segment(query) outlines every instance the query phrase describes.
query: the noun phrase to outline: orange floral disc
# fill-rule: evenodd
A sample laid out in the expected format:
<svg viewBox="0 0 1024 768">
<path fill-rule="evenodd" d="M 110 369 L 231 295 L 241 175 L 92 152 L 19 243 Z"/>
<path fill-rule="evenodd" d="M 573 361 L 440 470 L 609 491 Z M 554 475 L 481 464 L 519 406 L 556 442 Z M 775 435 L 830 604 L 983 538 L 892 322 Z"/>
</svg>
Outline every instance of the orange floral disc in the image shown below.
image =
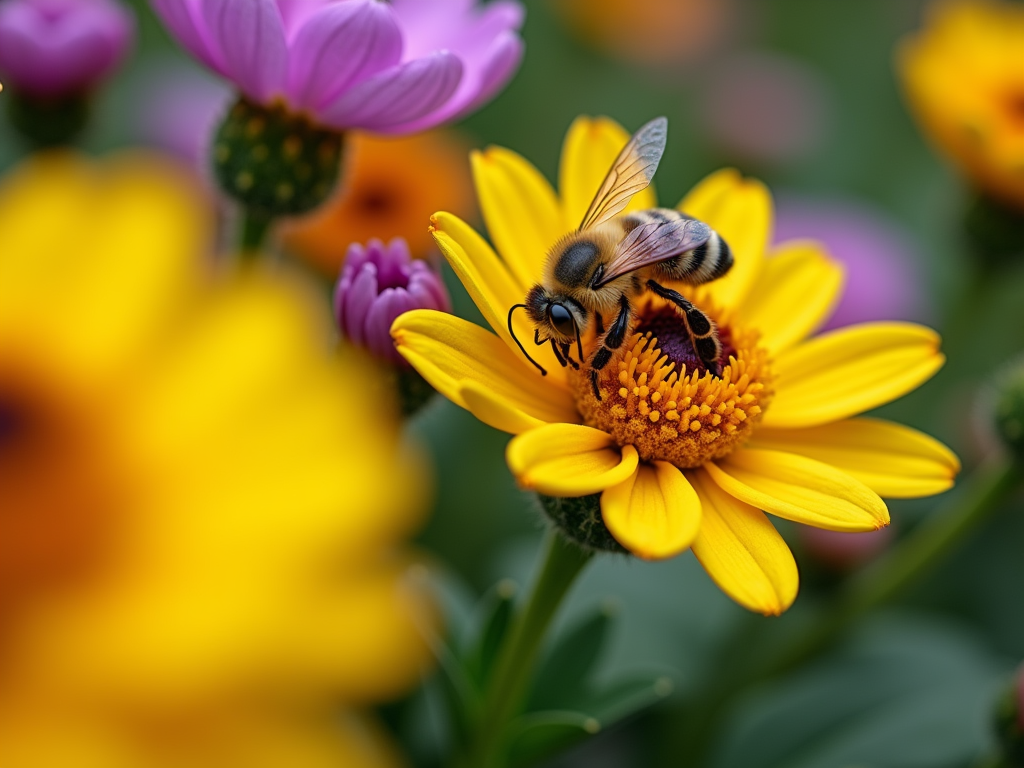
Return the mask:
<svg viewBox="0 0 1024 768">
<path fill-rule="evenodd" d="M 659 298 L 651 297 L 641 305 L 635 333 L 627 341 L 622 352 L 599 373 L 600 401 L 593 394 L 588 366 L 570 376 L 578 407 L 587 424 L 610 433 L 619 445 L 634 445 L 642 460 L 665 460 L 681 468 L 694 468 L 729 454 L 749 438 L 773 395 L 768 353 L 758 345 L 758 332 L 722 322 L 718 325 L 722 349 L 720 378 L 707 372 L 694 351 L 686 329 L 675 309 Z M 706 305 L 702 307 L 715 320 L 719 314 Z"/>
</svg>

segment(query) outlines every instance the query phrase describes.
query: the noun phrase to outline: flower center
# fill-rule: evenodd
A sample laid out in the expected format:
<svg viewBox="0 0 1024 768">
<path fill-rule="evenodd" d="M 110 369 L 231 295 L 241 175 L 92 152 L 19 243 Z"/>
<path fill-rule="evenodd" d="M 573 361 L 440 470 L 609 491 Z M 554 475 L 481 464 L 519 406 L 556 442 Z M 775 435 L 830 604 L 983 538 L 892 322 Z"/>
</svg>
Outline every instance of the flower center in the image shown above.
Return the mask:
<svg viewBox="0 0 1024 768">
<path fill-rule="evenodd" d="M 639 308 L 639 323 L 618 354 L 599 374 L 598 387 L 602 396 L 599 401 L 593 394 L 588 366 L 570 376 L 575 391 L 577 405 L 587 424 L 610 433 L 620 445 L 634 445 L 643 460 L 666 460 L 681 468 L 692 468 L 727 455 L 748 439 L 772 396 L 771 377 L 767 352 L 757 345 L 758 333 L 718 321 L 722 350 L 720 378 L 708 373 L 694 350 L 685 326 L 675 309 L 659 298 L 649 297 Z M 709 306 L 702 306 L 714 319 L 719 320 Z"/>
</svg>

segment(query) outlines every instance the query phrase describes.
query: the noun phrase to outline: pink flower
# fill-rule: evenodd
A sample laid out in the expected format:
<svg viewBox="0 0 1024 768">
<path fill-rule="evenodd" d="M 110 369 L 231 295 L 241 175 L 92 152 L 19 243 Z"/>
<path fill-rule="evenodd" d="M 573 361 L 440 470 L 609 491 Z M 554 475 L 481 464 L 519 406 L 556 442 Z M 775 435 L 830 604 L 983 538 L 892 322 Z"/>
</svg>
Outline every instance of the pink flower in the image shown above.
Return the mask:
<svg viewBox="0 0 1024 768">
<path fill-rule="evenodd" d="M 369 350 L 374 356 L 407 368 L 408 364 L 395 349 L 390 332 L 392 323 L 402 313 L 416 309 L 432 309 L 444 312 L 451 312 L 449 295 L 439 274 L 425 261 L 411 259 L 406 241 L 397 237 L 385 245 L 379 240 L 371 239 L 366 246 L 356 243 L 350 245 L 334 295 L 334 314 L 342 335 L 355 345 Z"/>
<path fill-rule="evenodd" d="M 152 5 L 179 42 L 202 63 L 232 81 L 249 99 L 265 105 L 282 99 L 292 111 L 307 113 L 320 125 L 341 130 L 355 128 L 396 135 L 416 132 L 467 114 L 494 96 L 510 80 L 522 57 L 522 42 L 517 32 L 523 20 L 523 8 L 514 0 L 497 0 L 479 8 L 472 0 L 393 0 L 389 3 L 372 0 L 151 0 Z"/>
<path fill-rule="evenodd" d="M 0 78 L 23 94 L 45 98 L 67 96 L 91 87 L 108 75 L 122 60 L 133 42 L 134 22 L 129 10 L 113 0 L 8 0 L 0 4 Z"/>
</svg>

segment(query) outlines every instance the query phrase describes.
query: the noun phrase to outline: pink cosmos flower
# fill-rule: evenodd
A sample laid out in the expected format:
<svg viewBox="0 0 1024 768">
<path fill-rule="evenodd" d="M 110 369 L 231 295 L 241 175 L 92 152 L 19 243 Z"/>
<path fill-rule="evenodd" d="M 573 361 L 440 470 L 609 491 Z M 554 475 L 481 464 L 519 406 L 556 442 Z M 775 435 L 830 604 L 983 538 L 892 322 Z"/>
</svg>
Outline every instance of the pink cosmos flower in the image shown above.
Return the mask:
<svg viewBox="0 0 1024 768">
<path fill-rule="evenodd" d="M 517 32 L 523 21 L 523 7 L 514 0 L 497 0 L 479 8 L 473 0 L 284 0 L 151 0 L 153 7 L 179 42 L 205 65 L 234 83 L 249 99 L 265 105 L 281 99 L 292 111 L 305 113 L 320 125 L 341 130 L 355 128 L 390 134 L 414 133 L 469 113 L 494 96 L 510 80 L 522 57 L 522 41 Z"/>
<path fill-rule="evenodd" d="M 44 98 L 61 97 L 84 90 L 97 83 L 116 68 L 130 48 L 134 34 L 134 20 L 128 9 L 113 0 L 8 0 L 0 4 L 0 74 L 7 83 L 24 94 Z"/>
</svg>

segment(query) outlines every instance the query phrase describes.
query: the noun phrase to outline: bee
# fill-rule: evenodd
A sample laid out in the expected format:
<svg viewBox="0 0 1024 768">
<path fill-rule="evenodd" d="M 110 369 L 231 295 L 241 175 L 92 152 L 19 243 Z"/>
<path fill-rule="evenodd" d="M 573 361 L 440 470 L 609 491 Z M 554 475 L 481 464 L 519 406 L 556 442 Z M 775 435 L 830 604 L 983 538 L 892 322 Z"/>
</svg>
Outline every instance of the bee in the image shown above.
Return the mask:
<svg viewBox="0 0 1024 768">
<path fill-rule="evenodd" d="M 713 375 L 720 375 L 721 346 L 714 322 L 679 292 L 663 286 L 661 281 L 676 281 L 691 285 L 704 284 L 727 274 L 734 261 L 727 243 L 706 224 L 675 210 L 655 208 L 619 216 L 634 195 L 650 185 L 666 146 L 667 120 L 663 117 L 652 120 L 637 131 L 613 163 L 577 230 L 562 237 L 548 252 L 543 281 L 530 289 L 524 303 L 513 305 L 508 314 L 508 330 L 525 356 L 546 376 L 546 370 L 532 359 L 511 328 L 514 310 L 524 308 L 535 327 L 534 342 L 538 347 L 549 343 L 560 365 L 578 369 L 584 360 L 582 338 L 594 322 L 599 341 L 589 361 L 591 385 L 599 400 L 598 373 L 609 363 L 629 335 L 635 319 L 634 302 L 648 290 L 676 306 L 698 357 Z M 579 361 L 570 356 L 575 342 Z M 605 318 L 612 318 L 606 328 Z"/>
</svg>

